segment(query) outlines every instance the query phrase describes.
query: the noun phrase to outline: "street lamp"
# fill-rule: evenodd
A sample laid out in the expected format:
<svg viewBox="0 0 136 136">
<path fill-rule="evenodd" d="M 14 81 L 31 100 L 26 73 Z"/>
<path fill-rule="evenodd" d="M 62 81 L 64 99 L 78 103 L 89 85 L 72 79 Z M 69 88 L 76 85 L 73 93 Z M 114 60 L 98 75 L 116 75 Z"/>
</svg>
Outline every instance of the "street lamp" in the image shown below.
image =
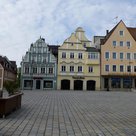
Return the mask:
<svg viewBox="0 0 136 136">
<path fill-rule="evenodd" d="M 132 59 L 129 59 L 129 69 L 130 67 L 129 72 L 129 76 L 130 84 L 129 88 L 130 86 L 130 90 L 131 92 L 132 84 L 131 72 L 132 68 L 131 70 L 131 64 L 134 63 L 130 60 Z"/>
</svg>

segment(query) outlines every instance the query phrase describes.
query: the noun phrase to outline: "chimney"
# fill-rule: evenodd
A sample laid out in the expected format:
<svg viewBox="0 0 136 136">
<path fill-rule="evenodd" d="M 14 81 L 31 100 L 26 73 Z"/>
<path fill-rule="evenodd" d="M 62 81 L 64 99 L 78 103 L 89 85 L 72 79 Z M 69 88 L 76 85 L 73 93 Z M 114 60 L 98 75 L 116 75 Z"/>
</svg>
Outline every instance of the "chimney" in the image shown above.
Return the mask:
<svg viewBox="0 0 136 136">
<path fill-rule="evenodd" d="M 108 35 L 109 31 L 110 30 L 106 30 L 106 35 Z"/>
</svg>

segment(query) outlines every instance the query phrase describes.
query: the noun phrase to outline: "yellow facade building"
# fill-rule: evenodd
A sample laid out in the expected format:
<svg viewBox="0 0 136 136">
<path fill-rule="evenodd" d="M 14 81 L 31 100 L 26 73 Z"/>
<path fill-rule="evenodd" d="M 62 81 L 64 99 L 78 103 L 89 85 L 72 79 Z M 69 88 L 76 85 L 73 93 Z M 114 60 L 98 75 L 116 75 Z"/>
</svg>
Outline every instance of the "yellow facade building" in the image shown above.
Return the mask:
<svg viewBox="0 0 136 136">
<path fill-rule="evenodd" d="M 120 21 L 111 31 L 107 33 L 104 40 L 102 40 L 101 51 L 101 88 L 104 89 L 108 89 L 112 90 L 116 89 L 125 89 L 136 88 L 136 28 L 134 28 L 126 27 L 126 26 L 123 21 Z"/>
<path fill-rule="evenodd" d="M 72 33 L 70 37 L 66 39 L 62 45 L 62 46 L 59 47 L 58 52 L 58 70 L 57 85 L 57 89 L 66 90 L 99 90 L 100 88 L 100 56 L 99 52 L 96 48 L 92 47 L 91 46 L 91 41 L 90 41 L 86 38 L 84 30 L 80 27 L 78 27 L 75 32 L 76 33 Z"/>
</svg>

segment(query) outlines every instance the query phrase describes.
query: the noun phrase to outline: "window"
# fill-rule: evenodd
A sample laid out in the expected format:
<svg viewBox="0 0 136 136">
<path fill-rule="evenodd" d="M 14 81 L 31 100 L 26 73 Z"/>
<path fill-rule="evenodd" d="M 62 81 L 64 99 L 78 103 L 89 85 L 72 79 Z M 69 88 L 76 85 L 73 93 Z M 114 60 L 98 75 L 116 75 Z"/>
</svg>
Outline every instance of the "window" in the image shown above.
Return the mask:
<svg viewBox="0 0 136 136">
<path fill-rule="evenodd" d="M 24 80 L 24 87 L 27 87 L 32 88 L 33 86 L 33 81 L 31 80 Z"/>
<path fill-rule="evenodd" d="M 41 69 L 41 73 L 44 74 L 45 72 L 45 68 L 43 66 Z"/>
<path fill-rule="evenodd" d="M 88 53 L 88 58 L 91 59 L 98 59 L 98 53 Z"/>
<path fill-rule="evenodd" d="M 65 72 L 66 70 L 66 66 L 62 66 L 61 69 L 62 72 Z"/>
<path fill-rule="evenodd" d="M 83 46 L 86 47 L 86 43 L 84 43 Z"/>
<path fill-rule="evenodd" d="M 82 72 L 82 66 L 78 66 L 78 72 Z"/>
<path fill-rule="evenodd" d="M 120 36 L 123 36 L 124 35 L 123 31 L 118 32 L 120 33 Z"/>
<path fill-rule="evenodd" d="M 131 66 L 127 66 L 127 72 L 131 72 Z"/>
<path fill-rule="evenodd" d="M 33 47 L 33 52 L 36 52 L 36 48 Z"/>
<path fill-rule="evenodd" d="M 111 87 L 114 88 L 120 88 L 121 86 L 121 78 L 118 78 L 114 77 L 116 78 L 111 78 Z"/>
<path fill-rule="evenodd" d="M 39 53 L 37 57 L 38 60 L 36 61 L 41 62 L 41 55 Z"/>
<path fill-rule="evenodd" d="M 120 59 L 123 59 L 123 53 L 120 53 Z"/>
<path fill-rule="evenodd" d="M 136 72 L 136 66 L 134 66 L 134 72 Z"/>
<path fill-rule="evenodd" d="M 50 67 L 48 72 L 49 74 L 53 74 L 53 67 Z"/>
<path fill-rule="evenodd" d="M 43 48 L 39 47 L 38 49 L 38 53 L 41 53 L 41 49 Z"/>
<path fill-rule="evenodd" d="M 88 67 L 88 71 L 89 73 L 93 72 L 93 67 L 91 66 Z"/>
<path fill-rule="evenodd" d="M 116 53 L 114 51 L 113 53 L 113 59 L 116 59 L 117 57 Z"/>
<path fill-rule="evenodd" d="M 66 52 L 62 52 L 62 58 L 66 58 Z"/>
<path fill-rule="evenodd" d="M 44 59 L 43 57 L 43 63 L 46 63 L 47 62 L 45 57 Z"/>
<path fill-rule="evenodd" d="M 131 58 L 131 54 L 129 53 L 127 53 L 127 59 L 130 60 Z"/>
<path fill-rule="evenodd" d="M 120 41 L 120 46 L 123 46 L 123 41 Z"/>
<path fill-rule="evenodd" d="M 116 72 L 116 65 L 113 65 L 113 71 Z"/>
<path fill-rule="evenodd" d="M 43 88 L 53 88 L 53 81 L 44 81 Z"/>
<path fill-rule="evenodd" d="M 37 72 L 37 68 L 35 66 L 33 69 L 33 73 L 36 74 Z"/>
<path fill-rule="evenodd" d="M 116 41 L 113 41 L 113 46 L 116 46 L 117 42 L 116 44 Z"/>
<path fill-rule="evenodd" d="M 128 88 L 132 87 L 132 78 L 123 78 L 123 88 Z"/>
<path fill-rule="evenodd" d="M 70 53 L 70 58 L 74 58 L 74 53 Z"/>
<path fill-rule="evenodd" d="M 44 46 L 43 51 L 46 52 L 46 47 L 45 48 Z"/>
<path fill-rule="evenodd" d="M 25 74 L 28 74 L 29 72 L 29 67 L 25 67 Z"/>
<path fill-rule="evenodd" d="M 74 66 L 70 66 L 70 72 L 74 72 Z"/>
<path fill-rule="evenodd" d="M 73 44 L 75 43 L 71 43 L 71 46 L 75 45 Z"/>
<path fill-rule="evenodd" d="M 127 43 L 127 47 L 130 47 L 130 41 L 127 41 L 126 45 Z"/>
<path fill-rule="evenodd" d="M 109 70 L 109 65 L 105 65 L 105 71 L 108 72 Z"/>
<path fill-rule="evenodd" d="M 79 53 L 78 56 L 79 59 L 82 59 L 82 53 Z"/>
<path fill-rule="evenodd" d="M 120 65 L 120 72 L 123 72 L 124 70 L 124 66 L 122 65 Z"/>
<path fill-rule="evenodd" d="M 134 53 L 134 58 L 136 61 L 136 53 Z"/>
<path fill-rule="evenodd" d="M 109 52 L 105 52 L 105 58 L 108 59 L 109 59 Z"/>
</svg>

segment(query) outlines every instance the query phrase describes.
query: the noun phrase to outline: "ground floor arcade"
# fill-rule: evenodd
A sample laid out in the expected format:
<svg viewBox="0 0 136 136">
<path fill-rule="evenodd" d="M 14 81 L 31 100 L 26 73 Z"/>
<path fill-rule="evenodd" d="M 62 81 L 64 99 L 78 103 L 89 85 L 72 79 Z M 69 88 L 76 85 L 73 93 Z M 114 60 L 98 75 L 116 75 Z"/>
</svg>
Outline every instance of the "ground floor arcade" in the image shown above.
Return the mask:
<svg viewBox="0 0 136 136">
<path fill-rule="evenodd" d="M 124 89 L 128 90 L 132 88 L 136 88 L 136 77 L 130 77 L 126 76 L 124 77 L 120 77 L 116 76 L 118 77 L 113 76 L 112 78 L 112 76 L 108 77 L 110 76 L 105 76 L 104 78 L 104 75 L 101 79 L 101 88 L 105 90 L 110 89 L 108 90 L 113 90 L 120 89 L 120 90 Z"/>
<path fill-rule="evenodd" d="M 22 89 L 25 90 L 47 90 L 54 89 L 52 90 L 56 89 L 56 80 L 51 78 L 31 78 L 33 79 L 29 78 L 23 78 L 22 81 Z"/>
<path fill-rule="evenodd" d="M 100 78 L 98 77 L 92 77 L 94 78 L 86 77 L 64 77 L 60 76 L 59 78 L 58 76 L 57 85 L 57 89 L 62 90 L 94 90 L 92 91 L 96 90 L 100 90 Z"/>
</svg>

